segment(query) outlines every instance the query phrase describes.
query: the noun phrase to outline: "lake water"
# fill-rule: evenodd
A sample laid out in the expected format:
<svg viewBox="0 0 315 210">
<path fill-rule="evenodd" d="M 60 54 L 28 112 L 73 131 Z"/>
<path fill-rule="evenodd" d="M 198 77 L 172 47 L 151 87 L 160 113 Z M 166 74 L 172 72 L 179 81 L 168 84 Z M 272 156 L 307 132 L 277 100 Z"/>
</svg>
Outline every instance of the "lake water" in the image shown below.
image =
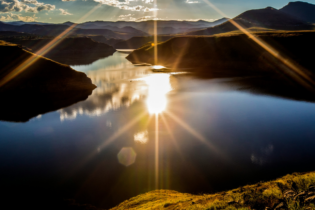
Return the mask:
<svg viewBox="0 0 315 210">
<path fill-rule="evenodd" d="M 86 203 L 105 208 L 112 207 L 129 198 L 156 189 L 170 189 L 182 192 L 195 193 L 211 193 L 261 181 L 274 179 L 292 172 L 310 171 L 315 169 L 315 103 L 294 100 L 253 93 L 237 84 L 232 84 L 230 79 L 197 79 L 190 75 L 154 73 L 146 66 L 134 66 L 124 58 L 128 55 L 117 51 L 114 55 L 97 61 L 90 65 L 72 67 L 86 73 L 98 87 L 88 99 L 68 107 L 36 117 L 26 123 L 0 122 L 0 168 L 1 188 L 13 194 L 17 192 L 24 193 L 30 189 L 51 196 L 74 199 L 79 203 Z"/>
</svg>

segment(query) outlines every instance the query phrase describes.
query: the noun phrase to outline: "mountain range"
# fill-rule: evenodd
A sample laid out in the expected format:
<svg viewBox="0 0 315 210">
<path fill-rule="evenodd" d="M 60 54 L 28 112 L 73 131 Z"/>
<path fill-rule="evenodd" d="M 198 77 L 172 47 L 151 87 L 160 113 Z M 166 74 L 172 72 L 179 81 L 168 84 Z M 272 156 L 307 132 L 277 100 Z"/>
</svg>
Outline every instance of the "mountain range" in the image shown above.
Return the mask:
<svg viewBox="0 0 315 210">
<path fill-rule="evenodd" d="M 269 7 L 263 9 L 251 10 L 245 12 L 232 19 L 236 23 L 245 28 L 259 28 L 262 30 L 266 29 L 267 30 L 311 30 L 315 28 L 313 24 L 308 21 L 306 21 L 300 16 L 297 14 L 302 14 L 305 10 L 309 11 L 311 10 L 314 12 L 309 14 L 308 18 L 310 21 L 312 16 L 315 20 L 315 5 L 311 5 L 314 7 L 309 7 L 310 3 L 299 2 L 289 3 L 289 4 L 283 8 L 279 10 Z M 229 32 L 238 30 L 238 28 L 230 21 L 221 24 L 216 26 L 201 30 L 186 33 L 186 35 L 212 35 L 216 34 Z M 298 5 L 300 7 L 295 8 L 294 5 Z M 294 12 L 290 13 L 291 10 L 294 10 Z"/>
<path fill-rule="evenodd" d="M 147 36 L 153 34 L 154 26 L 154 21 L 131 22 L 127 21 L 110 22 L 106 21 L 95 21 L 91 22 L 87 22 L 78 24 L 71 30 L 71 35 L 101 35 L 107 38 L 124 39 L 128 39 L 135 36 Z M 0 31 L 12 31 L 28 33 L 44 36 L 55 36 L 63 32 L 70 26 L 76 24 L 72 22 L 67 22 L 60 24 L 55 24 L 35 22 L 29 22 L 17 21 L 15 22 L 0 22 Z M 196 30 L 214 26 L 222 23 L 228 20 L 225 18 L 212 22 L 202 21 L 157 21 L 158 27 L 158 34 L 177 34 Z"/>
<path fill-rule="evenodd" d="M 11 31 L 27 33 L 34 34 L 42 36 L 55 36 L 60 34 L 69 28 L 69 26 L 64 24 L 53 24 L 55 25 L 49 24 L 45 25 L 41 24 L 42 25 L 34 24 L 14 25 L 2 22 L 0 22 L 0 31 Z M 108 38 L 127 39 L 128 39 L 134 36 L 147 36 L 148 34 L 139 30 L 132 28 L 128 28 L 124 29 L 128 32 L 118 32 L 107 29 L 83 29 L 75 27 L 69 33 L 69 35 L 100 35 L 104 36 Z"/>
<path fill-rule="evenodd" d="M 239 30 L 228 18 L 223 18 L 213 22 L 203 21 L 205 20 L 193 21 L 164 20 L 152 21 L 152 20 L 136 22 L 128 21 L 119 21 L 115 22 L 105 21 L 93 21 L 76 24 L 72 22 L 68 22 L 57 24 L 34 22 L 25 22 L 21 21 L 9 22 L 0 22 L 0 32 L 8 31 L 32 34 L 35 35 L 52 37 L 58 35 L 69 28 L 69 26 L 74 26 L 68 35 L 73 36 L 88 36 L 97 41 L 109 44 L 113 46 L 116 44 L 120 48 L 124 46 L 136 47 L 140 47 L 147 42 L 147 40 L 151 41 L 155 22 L 157 23 L 157 34 L 171 37 L 179 35 L 211 35 Z M 239 15 L 232 19 L 235 23 L 250 30 L 313 30 L 315 27 L 315 5 L 307 2 L 291 2 L 279 10 L 271 7 L 247 11 Z M 136 45 L 130 42 L 137 40 Z M 136 39 L 131 39 L 134 37 L 139 37 Z"/>
<path fill-rule="evenodd" d="M 315 23 L 315 5 L 313 4 L 308 3 L 299 1 L 295 2 L 291 2 L 287 5 L 284 7 L 280 9 L 280 11 L 286 13 L 295 17 L 303 21 L 310 23 Z"/>
</svg>

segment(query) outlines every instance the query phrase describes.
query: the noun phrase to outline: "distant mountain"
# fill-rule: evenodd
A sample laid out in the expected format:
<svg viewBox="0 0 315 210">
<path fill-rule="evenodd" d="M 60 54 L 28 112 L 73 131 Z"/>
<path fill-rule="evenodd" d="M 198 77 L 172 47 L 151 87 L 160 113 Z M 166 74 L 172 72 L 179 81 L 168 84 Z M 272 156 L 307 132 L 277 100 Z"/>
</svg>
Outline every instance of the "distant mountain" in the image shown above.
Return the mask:
<svg viewBox="0 0 315 210">
<path fill-rule="evenodd" d="M 87 37 L 78 37 L 74 38 L 70 38 L 62 39 L 57 45 L 44 55 L 46 57 L 56 61 L 62 63 L 70 65 L 76 65 L 89 64 L 99 59 L 113 54 L 116 50 L 112 47 L 106 44 L 94 41 Z M 35 53 L 42 48 L 52 41 L 52 39 L 29 39 L 31 40 L 23 39 L 19 39 L 15 40 L 11 40 L 10 42 L 24 46 L 32 52 Z"/>
<path fill-rule="evenodd" d="M 13 25 L 21 25 L 28 24 L 28 25 L 30 24 L 37 25 L 35 24 L 40 25 L 49 25 L 47 24 L 55 25 L 51 23 L 34 22 L 30 22 L 18 21 L 7 21 L 9 22 L 5 22 L 5 23 Z"/>
<path fill-rule="evenodd" d="M 72 26 L 74 23 L 75 25 L 75 23 L 68 21 L 62 24 L 63 25 Z"/>
<path fill-rule="evenodd" d="M 110 22 L 102 22 L 98 21 L 96 22 L 90 22 L 82 23 L 77 25 L 76 28 L 85 29 L 106 29 L 111 30 L 115 32 L 132 33 L 136 34 L 135 33 L 139 36 L 143 36 L 148 35 L 148 34 L 140 30 L 128 25 L 123 25 L 119 27 L 114 24 L 115 25 L 109 24 L 108 23 Z M 68 22 L 62 24 L 66 25 L 71 25 L 74 23 Z"/>
<path fill-rule="evenodd" d="M 93 36 L 88 36 L 88 37 L 97 42 L 104 43 L 108 45 L 113 46 L 117 43 L 119 42 L 126 41 L 122 39 L 121 39 L 110 38 L 108 39 L 103 36 L 99 35 L 91 35 Z M 1 37 L 1 33 L 0 35 Z"/>
<path fill-rule="evenodd" d="M 163 27 L 159 26 L 160 24 L 158 23 L 158 30 L 157 30 L 159 35 L 164 35 L 179 34 L 188 33 L 186 32 L 201 30 L 209 27 L 213 27 L 221 24 L 228 21 L 228 18 L 223 18 L 213 22 L 209 22 L 202 20 L 201 20 L 194 22 L 189 22 L 190 25 L 183 28 L 179 28 L 175 25 L 171 27 L 172 26 L 167 26 Z"/>
<path fill-rule="evenodd" d="M 287 14 L 276 9 L 271 7 L 264 8 L 266 9 L 250 10 L 245 12 L 234 18 L 233 19 L 236 23 L 240 24 L 242 27 L 247 28 L 257 27 L 269 29 L 284 30 L 310 30 L 314 28 L 312 25 L 293 16 Z M 202 30 L 187 33 L 187 35 L 210 35 L 238 30 L 239 29 L 230 22 L 226 22 L 222 24 L 214 27 L 213 27 Z"/>
<path fill-rule="evenodd" d="M 44 25 L 33 24 L 13 25 L 7 23 L 1 22 L 0 23 L 0 31 L 8 31 L 21 32 L 39 35 L 42 36 L 54 36 L 58 35 L 68 29 L 70 24 L 72 25 L 73 24 L 69 22 L 62 24 L 58 24 L 50 25 L 52 24 Z M 130 27 L 123 29 L 127 32 L 117 32 L 107 29 L 83 29 L 76 27 L 70 31 L 69 35 L 101 35 L 106 37 L 107 38 L 124 39 L 128 39 L 135 36 L 147 36 L 148 34 L 146 33 Z"/>
<path fill-rule="evenodd" d="M 313 4 L 308 3 L 304 2 L 299 1 L 295 2 L 291 2 L 280 10 L 281 11 L 285 13 L 289 14 L 298 18 L 301 20 L 311 23 L 315 23 L 315 5 Z"/>
<path fill-rule="evenodd" d="M 227 18 L 223 18 L 221 19 L 213 22 L 201 21 L 203 20 L 197 21 L 180 21 L 172 20 L 168 21 L 164 20 L 156 21 L 158 29 L 158 34 L 177 34 L 184 33 L 193 29 L 197 30 L 203 28 L 212 27 L 227 21 Z M 151 21 L 146 21 L 140 22 L 136 25 L 134 27 L 146 32 L 150 34 L 154 34 L 154 27 L 155 21 L 149 20 Z"/>
<path fill-rule="evenodd" d="M 139 33 L 140 32 L 145 33 L 141 31 L 130 26 L 126 26 L 122 28 L 119 29 L 123 32 L 134 33 Z"/>
<path fill-rule="evenodd" d="M 115 44 L 114 47 L 116 49 L 137 49 L 146 44 L 154 41 L 154 37 L 152 36 L 147 36 L 143 37 L 133 37 L 127 40 L 122 41 Z M 159 42 L 165 41 L 167 40 L 174 37 L 175 36 L 157 36 L 158 43 Z"/>
<path fill-rule="evenodd" d="M 87 29 L 108 29 L 113 31 L 122 32 L 128 32 L 125 27 L 131 27 L 135 29 L 139 30 L 152 35 L 154 32 L 154 25 L 156 21 L 158 29 L 158 34 L 172 34 L 183 33 L 188 31 L 200 29 L 214 26 L 222 23 L 227 21 L 227 18 L 222 18 L 222 19 L 212 22 L 202 20 L 196 21 L 183 21 L 171 20 L 167 21 L 168 20 L 151 21 L 153 20 L 135 22 L 129 21 L 116 21 L 118 22 L 100 21 L 87 22 L 76 25 L 78 28 Z"/>
<path fill-rule="evenodd" d="M 213 22 L 203 21 L 205 20 L 193 21 L 163 20 L 155 21 L 151 20 L 147 21 L 131 22 L 133 21 L 119 21 L 115 22 L 105 21 L 93 21 L 76 24 L 73 30 L 73 34 L 78 34 L 77 32 L 81 32 L 79 34 L 92 35 L 101 35 L 107 38 L 122 39 L 128 39 L 135 36 L 146 36 L 154 34 L 154 26 L 156 22 L 158 29 L 158 34 L 162 35 L 179 34 L 183 33 L 202 29 L 215 26 L 223 23 L 227 21 L 227 18 L 223 18 Z M 0 31 L 14 31 L 18 32 L 31 33 L 43 36 L 55 36 L 67 29 L 70 26 L 74 25 L 75 23 L 68 21 L 61 24 L 53 24 L 49 23 L 33 22 L 14 21 L 12 22 L 0 22 Z M 91 30 L 89 31 L 80 31 L 82 30 Z"/>
<path fill-rule="evenodd" d="M 0 31 L 0 39 L 2 40 L 3 37 L 26 37 L 35 36 L 32 34 L 24 33 L 12 31 Z"/>
</svg>

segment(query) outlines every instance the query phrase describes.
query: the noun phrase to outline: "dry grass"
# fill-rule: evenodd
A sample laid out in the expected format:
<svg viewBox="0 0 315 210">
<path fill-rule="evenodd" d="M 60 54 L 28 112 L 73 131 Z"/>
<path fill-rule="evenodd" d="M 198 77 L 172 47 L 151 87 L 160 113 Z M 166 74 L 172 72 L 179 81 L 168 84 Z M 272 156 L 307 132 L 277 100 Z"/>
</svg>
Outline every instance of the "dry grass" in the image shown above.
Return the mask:
<svg viewBox="0 0 315 210">
<path fill-rule="evenodd" d="M 231 210 L 264 209 L 268 208 L 273 209 L 282 202 L 284 206 L 277 209 L 289 209 L 291 210 L 314 209 L 315 205 L 311 202 L 306 204 L 299 196 L 287 197 L 287 192 L 292 192 L 295 196 L 302 192 L 307 192 L 311 194 L 315 192 L 309 190 L 315 185 L 315 172 L 310 172 L 308 173 L 294 173 L 272 181 L 242 187 L 229 191 L 206 195 L 194 195 L 168 190 L 158 190 L 146 193 L 130 199 L 111 209 L 113 210 L 136 209 L 147 210 L 156 209 L 186 209 L 190 210 L 199 209 L 209 210 L 226 209 Z"/>
</svg>

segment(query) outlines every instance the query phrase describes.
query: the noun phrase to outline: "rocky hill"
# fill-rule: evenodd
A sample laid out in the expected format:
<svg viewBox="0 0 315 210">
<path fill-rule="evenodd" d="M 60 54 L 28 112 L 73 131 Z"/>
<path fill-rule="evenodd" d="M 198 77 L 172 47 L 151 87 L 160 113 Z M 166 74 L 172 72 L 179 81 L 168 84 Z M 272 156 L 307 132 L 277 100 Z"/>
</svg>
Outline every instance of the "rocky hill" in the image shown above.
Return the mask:
<svg viewBox="0 0 315 210">
<path fill-rule="evenodd" d="M 264 8 L 266 9 L 250 10 L 245 12 L 232 19 L 240 25 L 245 28 L 249 28 L 256 27 L 269 29 L 282 30 L 310 30 L 314 29 L 314 26 L 289 14 L 283 12 L 279 10 L 275 9 L 271 7 Z M 228 32 L 232 31 L 239 30 L 237 27 L 230 22 L 226 22 L 222 24 L 214 27 L 213 27 L 202 30 L 190 32 L 186 33 L 186 35 L 211 35 Z"/>
<path fill-rule="evenodd" d="M 280 11 L 293 16 L 303 21 L 311 23 L 315 23 L 315 5 L 305 2 L 298 1 L 296 2 L 291 2 L 287 5 L 279 10 Z"/>
<path fill-rule="evenodd" d="M 34 54 L 23 49 L 15 44 L 10 44 L 0 40 L 0 93 L 1 97 L 0 110 L 0 120 L 13 121 L 26 121 L 38 115 L 65 107 L 84 99 L 88 97 L 96 87 L 84 73 L 78 72 L 67 66 Z"/>
</svg>

